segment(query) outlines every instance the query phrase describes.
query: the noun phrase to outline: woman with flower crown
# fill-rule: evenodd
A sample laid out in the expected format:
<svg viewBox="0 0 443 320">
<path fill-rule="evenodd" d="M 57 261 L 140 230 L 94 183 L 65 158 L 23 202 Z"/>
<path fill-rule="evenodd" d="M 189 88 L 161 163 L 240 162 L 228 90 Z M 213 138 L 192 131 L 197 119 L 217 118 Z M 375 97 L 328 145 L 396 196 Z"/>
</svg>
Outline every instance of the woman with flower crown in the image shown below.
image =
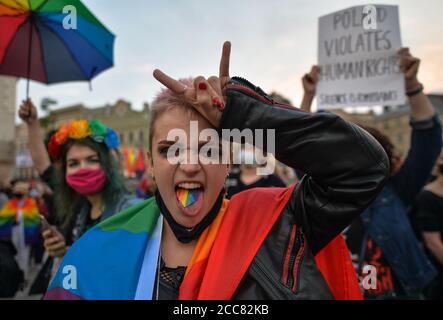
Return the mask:
<svg viewBox="0 0 443 320">
<path fill-rule="evenodd" d="M 58 227 L 52 226 L 43 231 L 45 249 L 51 257 L 62 257 L 72 243 L 82 236 L 89 228 L 118 212 L 137 203 L 137 199 L 127 194 L 122 178 L 119 172 L 117 160 L 111 153 L 119 147 L 119 139 L 115 131 L 96 120 L 75 120 L 62 125 L 51 137 L 46 150 L 43 140 L 35 106 L 31 100 L 26 100 L 20 107 L 19 116 L 28 125 L 29 146 L 36 169 L 51 183 L 54 189 L 56 214 L 55 221 Z M 50 157 L 54 162 L 51 166 Z"/>
</svg>

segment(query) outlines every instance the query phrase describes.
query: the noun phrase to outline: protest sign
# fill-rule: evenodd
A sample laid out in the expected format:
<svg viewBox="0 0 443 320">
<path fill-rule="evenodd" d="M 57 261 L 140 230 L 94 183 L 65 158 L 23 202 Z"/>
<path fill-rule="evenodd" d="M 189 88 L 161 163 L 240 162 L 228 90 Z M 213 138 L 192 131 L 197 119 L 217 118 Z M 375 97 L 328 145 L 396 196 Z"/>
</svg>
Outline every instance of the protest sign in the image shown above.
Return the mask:
<svg viewBox="0 0 443 320">
<path fill-rule="evenodd" d="M 398 6 L 373 5 L 369 6 L 357 6 L 330 14 L 319 18 L 319 40 L 318 57 L 321 70 L 321 76 L 317 88 L 317 97 L 318 109 L 330 109 L 353 106 L 401 105 L 405 102 L 404 78 L 399 68 L 399 60 L 396 52 L 401 48 L 401 42 Z"/>
</svg>

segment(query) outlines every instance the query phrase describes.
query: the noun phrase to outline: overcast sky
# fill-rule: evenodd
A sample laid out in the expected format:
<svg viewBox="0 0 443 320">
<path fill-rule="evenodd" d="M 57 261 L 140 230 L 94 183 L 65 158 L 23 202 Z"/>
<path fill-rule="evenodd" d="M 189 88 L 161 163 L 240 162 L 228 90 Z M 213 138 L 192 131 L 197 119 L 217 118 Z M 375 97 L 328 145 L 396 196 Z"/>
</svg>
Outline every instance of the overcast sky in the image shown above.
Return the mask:
<svg viewBox="0 0 443 320">
<path fill-rule="evenodd" d="M 291 99 L 295 105 L 299 105 L 302 92 L 300 78 L 317 61 L 317 24 L 320 16 L 355 5 L 367 4 L 367 1 L 349 0 L 231 0 L 217 1 L 213 0 L 83 0 L 87 7 L 117 36 L 115 46 L 115 67 L 98 76 L 92 83 L 93 89 L 92 93 L 87 83 L 70 83 L 47 86 L 31 82 L 31 96 L 37 104 L 44 96 L 57 100 L 60 107 L 81 103 L 89 107 L 97 107 L 123 99 L 132 103 L 134 109 L 141 109 L 144 102 L 150 102 L 161 86 L 152 77 L 153 68 L 160 68 L 175 77 L 206 76 L 217 74 L 222 43 L 226 40 L 232 41 L 231 74 L 245 77 L 268 91 L 276 90 Z M 395 4 L 400 6 L 400 20 L 403 45 L 411 48 L 412 53 L 423 59 L 419 78 L 425 85 L 426 92 L 443 92 L 443 1 L 439 0 L 386 0 L 374 4 Z M 21 101 L 25 95 L 25 80 L 20 80 L 17 101 Z"/>
</svg>

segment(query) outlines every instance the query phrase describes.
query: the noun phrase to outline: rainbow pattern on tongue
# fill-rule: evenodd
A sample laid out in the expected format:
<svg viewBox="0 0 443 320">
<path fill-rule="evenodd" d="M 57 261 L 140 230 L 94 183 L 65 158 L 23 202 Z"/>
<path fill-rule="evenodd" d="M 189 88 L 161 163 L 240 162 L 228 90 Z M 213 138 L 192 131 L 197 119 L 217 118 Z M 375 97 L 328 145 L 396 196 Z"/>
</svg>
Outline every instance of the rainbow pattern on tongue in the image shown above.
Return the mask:
<svg viewBox="0 0 443 320">
<path fill-rule="evenodd" d="M 197 189 L 190 190 L 181 188 L 177 191 L 177 197 L 181 204 L 184 208 L 188 207 L 195 203 L 198 199 L 199 194 L 201 191 Z"/>
</svg>

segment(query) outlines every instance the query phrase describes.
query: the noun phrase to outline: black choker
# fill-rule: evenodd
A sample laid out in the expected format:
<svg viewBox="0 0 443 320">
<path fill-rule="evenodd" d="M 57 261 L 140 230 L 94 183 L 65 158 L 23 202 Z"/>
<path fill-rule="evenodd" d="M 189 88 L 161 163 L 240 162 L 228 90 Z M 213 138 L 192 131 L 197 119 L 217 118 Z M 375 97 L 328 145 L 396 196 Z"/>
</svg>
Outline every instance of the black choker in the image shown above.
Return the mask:
<svg viewBox="0 0 443 320">
<path fill-rule="evenodd" d="M 176 222 L 169 211 L 164 203 L 158 190 L 156 191 L 155 198 L 160 211 L 163 216 L 167 221 L 178 241 L 184 243 L 188 243 L 199 238 L 202 233 L 213 221 L 216 217 L 222 205 L 224 198 L 225 193 L 225 189 L 223 188 L 218 197 L 214 205 L 207 215 L 203 219 L 200 223 L 195 226 L 191 228 L 184 227 Z"/>
</svg>

